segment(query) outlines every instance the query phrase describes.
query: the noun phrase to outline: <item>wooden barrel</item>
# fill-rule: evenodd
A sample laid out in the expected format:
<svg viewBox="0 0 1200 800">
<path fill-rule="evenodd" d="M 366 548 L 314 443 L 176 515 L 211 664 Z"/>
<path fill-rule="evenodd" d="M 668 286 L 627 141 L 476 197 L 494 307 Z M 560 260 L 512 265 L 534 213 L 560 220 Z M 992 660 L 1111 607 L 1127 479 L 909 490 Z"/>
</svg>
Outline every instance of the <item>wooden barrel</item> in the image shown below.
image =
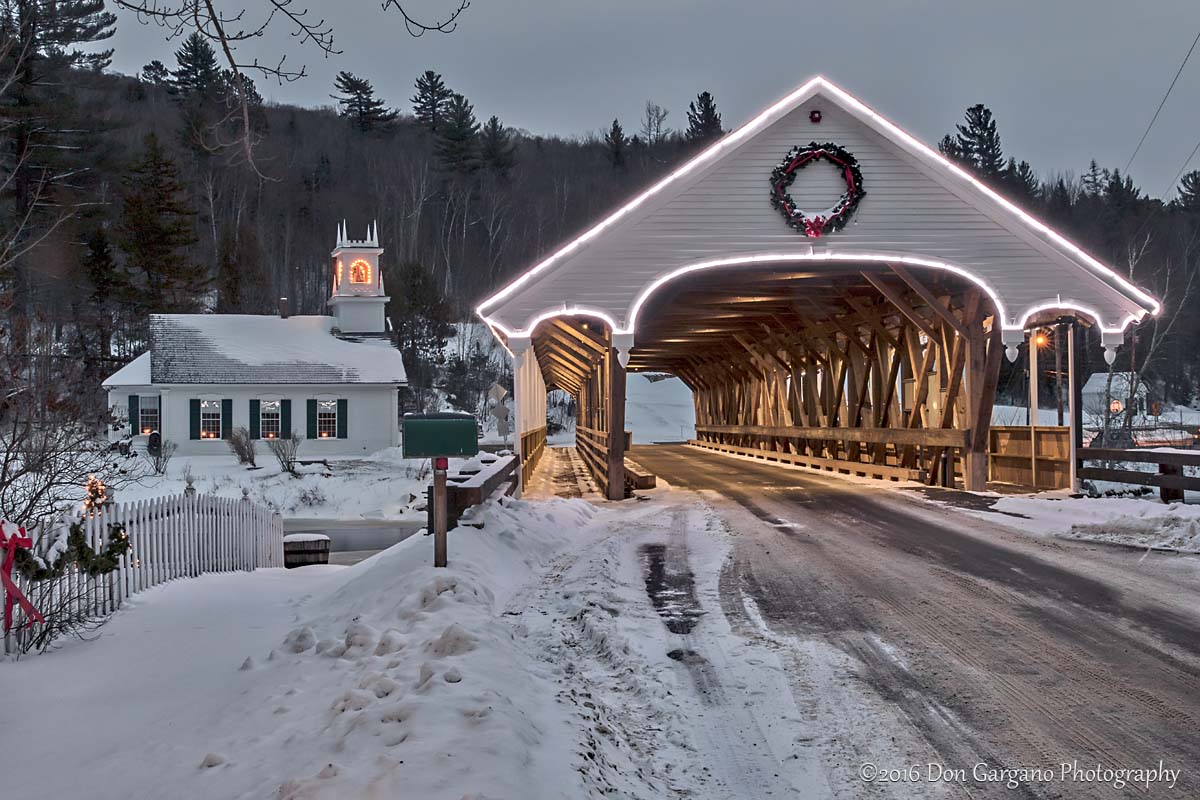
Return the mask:
<svg viewBox="0 0 1200 800">
<path fill-rule="evenodd" d="M 330 540 L 327 535 L 312 533 L 287 534 L 284 538 L 284 564 L 287 569 L 314 564 L 329 564 Z"/>
</svg>

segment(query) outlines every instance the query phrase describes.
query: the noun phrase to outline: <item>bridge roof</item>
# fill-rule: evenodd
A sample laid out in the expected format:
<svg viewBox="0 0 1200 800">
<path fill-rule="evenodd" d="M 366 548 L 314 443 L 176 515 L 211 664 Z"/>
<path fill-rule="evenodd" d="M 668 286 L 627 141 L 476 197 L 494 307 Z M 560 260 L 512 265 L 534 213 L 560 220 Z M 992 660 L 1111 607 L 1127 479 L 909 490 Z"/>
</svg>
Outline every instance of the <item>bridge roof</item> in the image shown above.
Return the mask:
<svg viewBox="0 0 1200 800">
<path fill-rule="evenodd" d="M 952 272 L 979 285 L 993 298 L 1005 330 L 1021 330 L 1031 316 L 1050 309 L 1075 310 L 1112 333 L 1160 309 L 1155 299 L 1084 250 L 824 78 L 815 77 L 697 155 L 518 277 L 478 306 L 478 314 L 504 336 L 528 336 L 541 319 L 562 314 L 589 314 L 606 320 L 616 333 L 636 333 L 639 308 L 657 289 L 689 273 L 712 268 L 782 266 L 803 262 L 806 270 L 879 262 Z M 770 174 L 793 146 L 829 141 L 854 154 L 861 168 L 865 194 L 847 228 L 811 239 L 792 228 L 770 202 Z M 808 167 L 789 189 L 801 208 L 825 208 L 835 203 L 845 181 L 826 161 L 827 168 Z"/>
</svg>

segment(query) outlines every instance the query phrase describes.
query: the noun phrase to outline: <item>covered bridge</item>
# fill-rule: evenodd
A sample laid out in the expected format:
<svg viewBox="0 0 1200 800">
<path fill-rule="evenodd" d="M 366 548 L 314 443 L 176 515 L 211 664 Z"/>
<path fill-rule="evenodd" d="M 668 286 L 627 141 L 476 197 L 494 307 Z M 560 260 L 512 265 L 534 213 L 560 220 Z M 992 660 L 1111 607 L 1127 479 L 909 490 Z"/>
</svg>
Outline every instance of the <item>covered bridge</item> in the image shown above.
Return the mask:
<svg viewBox="0 0 1200 800">
<path fill-rule="evenodd" d="M 1029 329 L 1066 319 L 1097 327 L 1110 357 L 1128 325 L 1160 310 L 1156 300 L 1076 245 L 827 80 L 817 76 L 643 191 L 483 302 L 476 311 L 514 354 L 518 434 L 525 463 L 533 464 L 545 443 L 545 391 L 557 387 L 575 395 L 579 410 L 577 445 L 594 475 L 612 499 L 623 495 L 624 370 L 654 370 L 676 374 L 694 391 L 698 444 L 775 453 L 868 476 L 948 481 L 957 475 L 966 488 L 979 489 L 986 483 L 988 432 L 1002 349 L 1014 358 Z"/>
</svg>

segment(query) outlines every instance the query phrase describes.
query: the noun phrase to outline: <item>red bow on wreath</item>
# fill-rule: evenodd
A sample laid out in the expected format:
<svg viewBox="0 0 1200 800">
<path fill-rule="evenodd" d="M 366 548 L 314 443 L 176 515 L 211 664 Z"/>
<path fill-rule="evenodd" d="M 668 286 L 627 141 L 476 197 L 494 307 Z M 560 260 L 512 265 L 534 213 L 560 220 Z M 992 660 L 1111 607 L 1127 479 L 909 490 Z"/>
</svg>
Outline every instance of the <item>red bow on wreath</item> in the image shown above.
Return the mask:
<svg viewBox="0 0 1200 800">
<path fill-rule="evenodd" d="M 822 236 L 826 220 L 822 217 L 818 216 L 814 218 L 804 218 L 803 222 L 806 236 L 812 238 L 818 238 Z"/>
<path fill-rule="evenodd" d="M 12 628 L 12 610 L 14 605 L 19 604 L 29 618 L 28 627 L 32 627 L 35 621 L 42 623 L 44 618 L 20 590 L 12 579 L 11 574 L 14 564 L 17 547 L 27 548 L 32 547 L 32 539 L 26 535 L 25 528 L 0 520 L 0 547 L 4 552 L 3 561 L 0 565 L 0 583 L 3 587 L 5 597 L 4 604 L 4 632 L 6 633 Z"/>
</svg>

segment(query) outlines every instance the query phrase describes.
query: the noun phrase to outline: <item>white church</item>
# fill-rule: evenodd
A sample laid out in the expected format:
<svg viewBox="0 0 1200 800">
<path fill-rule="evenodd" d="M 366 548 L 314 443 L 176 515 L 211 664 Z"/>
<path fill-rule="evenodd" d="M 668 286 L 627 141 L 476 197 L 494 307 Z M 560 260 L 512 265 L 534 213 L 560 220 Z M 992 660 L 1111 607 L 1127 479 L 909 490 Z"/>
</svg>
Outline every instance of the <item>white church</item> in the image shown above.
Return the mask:
<svg viewBox="0 0 1200 800">
<path fill-rule="evenodd" d="M 131 438 L 135 449 L 143 450 L 153 432 L 177 446 L 178 455 L 228 455 L 225 440 L 235 428 L 246 427 L 253 439 L 304 437 L 301 458 L 370 453 L 399 443 L 398 391 L 407 381 L 400 351 L 393 346 L 385 314 L 386 296 L 379 264 L 380 254 L 377 226 L 370 226 L 364 240 L 349 240 L 344 223 L 338 229 L 336 248 L 332 252 L 333 288 L 328 303 L 332 316 L 289 316 L 285 299 L 280 301 L 280 315 L 176 314 L 151 315 L 149 349 L 103 382 L 116 423 L 109 435 L 114 442 Z"/>
</svg>

